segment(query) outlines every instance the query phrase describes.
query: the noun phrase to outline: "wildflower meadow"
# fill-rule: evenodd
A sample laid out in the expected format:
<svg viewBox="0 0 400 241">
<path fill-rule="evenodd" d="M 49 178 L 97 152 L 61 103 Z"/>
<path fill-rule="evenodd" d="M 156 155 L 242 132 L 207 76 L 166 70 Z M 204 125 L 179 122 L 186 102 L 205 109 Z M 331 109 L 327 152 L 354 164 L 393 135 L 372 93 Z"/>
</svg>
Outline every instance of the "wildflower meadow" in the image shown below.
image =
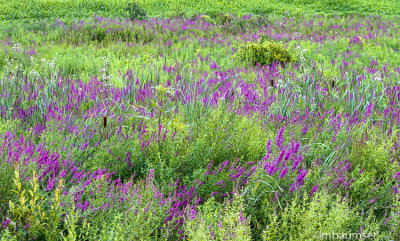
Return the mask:
<svg viewBox="0 0 400 241">
<path fill-rule="evenodd" d="M 101 241 L 161 240 L 304 241 L 340 239 L 400 241 L 400 4 L 395 0 L 335 0 L 299 1 L 229 0 L 202 1 L 164 0 L 76 0 L 27 0 L 16 1 L 0 0 L 0 240 Z"/>
</svg>

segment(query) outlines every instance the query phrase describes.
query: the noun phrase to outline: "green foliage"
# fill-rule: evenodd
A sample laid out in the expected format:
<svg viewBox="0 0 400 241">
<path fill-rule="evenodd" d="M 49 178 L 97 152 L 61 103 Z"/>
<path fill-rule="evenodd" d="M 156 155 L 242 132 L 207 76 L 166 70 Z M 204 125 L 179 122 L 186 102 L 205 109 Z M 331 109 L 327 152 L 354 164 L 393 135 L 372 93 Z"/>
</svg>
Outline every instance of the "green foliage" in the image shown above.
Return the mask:
<svg viewBox="0 0 400 241">
<path fill-rule="evenodd" d="M 389 232 L 390 236 L 393 240 L 399 240 L 400 238 L 400 214 L 399 210 L 400 206 L 400 195 L 398 194 L 397 194 L 393 196 L 393 206 L 391 209 L 389 218 L 387 219 L 388 223 L 388 225 L 390 228 Z"/>
<path fill-rule="evenodd" d="M 161 193 L 151 177 L 144 180 L 139 181 L 132 186 L 127 183 L 126 194 L 121 190 L 114 190 L 111 196 L 111 190 L 105 177 L 103 177 L 93 182 L 86 188 L 83 196 L 83 200 L 90 202 L 92 206 L 97 208 L 97 212 L 87 211 L 76 211 L 74 206 L 72 200 L 66 200 L 66 205 L 70 205 L 66 221 L 67 234 L 65 237 L 68 241 L 75 238 L 89 240 L 128 240 L 132 239 L 137 240 L 164 240 L 167 234 L 163 228 L 163 221 L 168 210 L 171 206 L 170 202 L 165 202 Z M 122 198 L 125 202 L 120 202 Z M 106 204 L 107 208 L 103 208 Z"/>
<path fill-rule="evenodd" d="M 82 19 L 93 16 L 95 14 L 101 15 L 109 17 L 114 16 L 121 16 L 125 14 L 124 8 L 127 1 L 125 0 L 110 1 L 102 0 L 79 0 L 75 1 L 49 0 L 21 1 L 19 2 L 3 0 L 0 1 L 0 21 L 9 20 L 39 20 L 59 18 L 67 18 L 74 21 L 77 18 Z"/>
<path fill-rule="evenodd" d="M 396 169 L 397 165 L 394 163 L 387 163 L 390 159 L 389 154 L 387 148 L 391 144 L 387 142 L 380 143 L 376 140 L 373 131 L 369 130 L 370 139 L 364 143 L 354 143 L 352 151 L 350 158 L 353 165 L 376 173 L 376 179 L 382 179 L 389 174 L 392 174 Z"/>
<path fill-rule="evenodd" d="M 13 171 L 14 169 L 12 165 L 4 161 L 0 160 L 0 216 L 2 217 L 6 217 L 6 213 L 8 209 L 8 204 L 9 200 L 12 200 L 14 195 L 13 194 L 10 189 L 10 186 L 14 185 L 13 184 Z"/>
<path fill-rule="evenodd" d="M 264 0 L 237 0 L 233 1 L 221 0 L 195 0 L 188 2 L 185 0 L 138 0 L 133 3 L 139 4 L 151 17 L 169 17 L 183 14 L 190 16 L 203 13 L 212 16 L 222 13 L 231 13 L 235 15 L 240 16 L 251 14 L 258 15 L 268 14 L 283 15 L 307 15 L 311 14 L 324 15 L 347 15 L 351 14 L 372 15 L 382 15 L 398 16 L 400 12 L 400 8 L 396 0 L 373 1 L 361 0 L 344 0 L 336 1 L 332 0 L 302 1 L 285 0 L 283 1 L 273 0 L 266 4 Z M 103 0 L 78 0 L 74 1 L 50 0 L 26 0 L 16 1 L 0 0 L 0 21 L 31 20 L 38 20 L 59 18 L 64 19 L 75 20 L 76 18 L 83 19 L 91 17 L 95 14 L 107 17 L 125 17 L 127 13 L 126 7 L 130 0 L 115 0 L 111 1 Z"/>
<path fill-rule="evenodd" d="M 41 192 L 36 174 L 34 173 L 31 181 L 29 181 L 30 185 L 30 189 L 27 191 L 29 195 L 26 195 L 26 191 L 22 186 L 18 169 L 15 169 L 14 185 L 16 189 L 12 191 L 15 192 L 17 196 L 17 202 L 9 201 L 11 216 L 11 222 L 9 225 L 10 232 L 19 239 L 27 239 L 29 240 L 39 238 L 45 238 L 48 240 L 54 240 L 60 235 L 61 231 L 59 227 L 61 219 L 60 206 L 60 199 L 62 183 L 61 181 L 56 189 L 53 197 L 48 204 L 45 201 L 45 195 Z"/>
<path fill-rule="evenodd" d="M 142 8 L 141 7 L 138 3 L 134 2 L 129 2 L 126 8 L 124 9 L 128 12 L 128 16 L 131 21 L 137 20 L 141 20 L 145 19 L 147 15 L 146 14 L 145 10 Z"/>
<path fill-rule="evenodd" d="M 63 233 L 64 240 L 77 240 L 77 236 L 78 236 L 76 232 L 77 226 L 77 224 L 79 220 L 79 218 L 75 208 L 75 204 L 71 207 L 66 209 L 66 213 L 64 223 L 64 227 L 66 231 L 66 234 Z"/>
<path fill-rule="evenodd" d="M 270 65 L 274 62 L 277 62 L 281 64 L 290 63 L 296 61 L 296 58 L 293 52 L 289 49 L 282 43 L 275 42 L 271 41 L 260 41 L 256 43 L 250 43 L 246 44 L 240 48 L 238 52 L 234 56 L 234 58 L 247 61 L 254 66 L 258 64 L 262 65 L 262 66 L 266 65 Z"/>
<path fill-rule="evenodd" d="M 335 233 L 359 233 L 361 224 L 361 217 L 351 209 L 347 201 L 338 196 L 335 197 L 325 192 L 319 192 L 313 196 L 311 200 L 308 199 L 306 194 L 301 197 L 297 196 L 283 211 L 272 216 L 272 219 L 263 232 L 262 237 L 263 240 L 318 240 L 322 233 L 326 233 L 330 234 Z M 368 219 L 368 222 L 363 222 L 364 233 L 379 233 L 379 227 L 375 224 L 373 219 Z"/>
<path fill-rule="evenodd" d="M 251 216 L 252 224 L 255 228 L 253 230 L 253 234 L 256 238 L 260 238 L 260 234 L 265 226 L 273 220 L 275 216 L 270 214 L 277 212 L 283 208 L 284 208 L 285 203 L 290 203 L 294 193 L 289 193 L 289 191 L 284 189 L 296 175 L 289 172 L 285 178 L 281 179 L 275 175 L 276 176 L 270 176 L 260 168 L 250 179 L 248 184 L 247 184 L 243 194 L 246 201 L 246 211 L 249 216 Z"/>
<path fill-rule="evenodd" d="M 243 200 L 239 195 L 235 195 L 231 201 L 227 200 L 223 203 L 216 202 L 214 198 L 209 199 L 206 203 L 201 206 L 196 214 L 196 217 L 187 217 L 185 224 L 185 232 L 188 240 L 198 241 L 205 240 L 234 240 L 247 241 L 251 240 L 250 225 L 250 219 L 245 216 Z"/>
<path fill-rule="evenodd" d="M 177 157 L 171 157 L 169 166 L 173 169 L 165 173 L 176 176 L 179 172 L 179 176 L 189 178 L 195 180 L 196 178 L 203 179 L 205 170 L 212 159 L 214 168 L 223 162 L 227 160 L 234 162 L 239 158 L 241 164 L 247 163 L 252 160 L 256 160 L 261 159 L 264 149 L 266 137 L 269 133 L 268 130 L 261 132 L 259 131 L 260 125 L 255 117 L 237 116 L 228 112 L 222 108 L 218 108 L 217 110 L 213 110 L 207 115 L 197 121 L 194 125 L 190 137 L 194 140 L 188 144 L 186 136 L 180 136 L 173 141 L 170 145 L 174 146 L 179 145 L 177 149 L 181 155 Z M 212 190 L 207 190 L 207 185 L 202 190 L 203 194 L 208 194 Z M 162 160 L 168 159 L 161 155 Z M 172 154 L 176 153 L 167 151 Z M 211 178 L 219 178 L 215 176 Z"/>
<path fill-rule="evenodd" d="M 16 236 L 12 235 L 9 229 L 4 229 L 6 230 L 0 231 L 0 241 L 16 241 L 18 240 Z"/>
<path fill-rule="evenodd" d="M 387 206 L 390 206 L 392 202 L 392 190 L 396 183 L 393 177 L 397 172 L 398 168 L 398 163 L 391 161 L 387 147 L 392 145 L 389 141 L 376 139 L 375 129 L 370 129 L 362 134 L 364 138 L 367 134 L 369 136 L 369 140 L 353 144 L 350 155 L 350 159 L 353 166 L 351 174 L 352 183 L 351 187 L 350 196 L 354 206 L 356 203 L 358 207 L 365 210 L 373 207 L 375 215 L 382 218 L 387 212 Z"/>
<path fill-rule="evenodd" d="M 134 171 L 137 177 L 143 177 L 145 172 L 147 174 L 147 165 L 143 156 L 139 151 L 140 149 L 140 144 L 138 140 L 125 140 L 117 136 L 113 136 L 109 139 L 103 141 L 101 146 L 97 148 L 91 148 L 85 152 L 82 156 L 86 159 L 84 163 L 84 167 L 90 170 L 105 169 L 103 168 L 111 169 L 115 172 L 115 176 L 125 180 L 129 179 L 133 175 Z M 91 158 L 91 153 L 94 153 L 92 157 Z"/>
<path fill-rule="evenodd" d="M 228 24 L 232 22 L 234 18 L 235 17 L 230 14 L 227 13 L 223 14 L 218 14 L 216 18 L 217 22 L 220 24 L 224 25 Z"/>
</svg>

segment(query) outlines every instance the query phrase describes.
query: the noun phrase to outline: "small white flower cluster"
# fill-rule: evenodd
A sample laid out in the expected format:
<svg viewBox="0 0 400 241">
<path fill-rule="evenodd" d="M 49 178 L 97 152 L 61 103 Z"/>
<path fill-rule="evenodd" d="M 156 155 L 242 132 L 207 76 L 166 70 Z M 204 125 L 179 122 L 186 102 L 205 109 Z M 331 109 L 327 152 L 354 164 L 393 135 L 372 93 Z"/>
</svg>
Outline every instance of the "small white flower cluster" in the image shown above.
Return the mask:
<svg viewBox="0 0 400 241">
<path fill-rule="evenodd" d="M 54 57 L 52 61 L 48 60 L 45 58 L 41 59 L 43 71 L 47 68 L 49 74 L 48 78 L 50 78 L 50 82 L 56 82 L 58 77 L 57 74 L 58 74 L 56 68 L 56 63 L 55 65 L 56 58 Z"/>
<path fill-rule="evenodd" d="M 43 65 L 44 64 L 45 64 L 51 68 L 54 68 L 55 66 L 55 62 L 56 58 L 55 58 L 51 61 L 45 59 L 47 58 L 44 58 L 41 60 Z"/>
<path fill-rule="evenodd" d="M 55 68 L 55 62 L 56 58 L 55 58 L 50 62 L 51 61 L 47 61 L 47 65 L 51 68 Z"/>
<path fill-rule="evenodd" d="M 305 61 L 304 55 L 307 51 L 307 49 L 302 49 L 300 48 L 302 47 L 298 46 L 297 45 L 296 50 L 300 52 L 300 57 L 299 57 L 302 63 L 303 62 Z"/>
<path fill-rule="evenodd" d="M 304 56 L 307 51 L 307 49 L 302 49 L 301 46 L 297 46 L 296 49 L 296 50 L 299 54 L 300 64 L 300 69 L 303 71 L 299 74 L 299 78 L 302 79 L 306 76 L 307 71 L 308 71 L 306 67 L 306 60 Z"/>
<path fill-rule="evenodd" d="M 12 64 L 13 60 L 14 59 L 10 59 L 10 61 L 7 57 L 5 60 L 7 68 L 10 69 L 12 67 L 13 63 Z"/>
<path fill-rule="evenodd" d="M 279 89 L 284 87 L 283 82 L 284 84 L 284 80 L 282 79 L 278 79 L 276 82 L 276 87 Z"/>
<path fill-rule="evenodd" d="M 17 73 L 22 71 L 22 67 L 23 68 L 21 63 L 18 64 L 18 60 L 17 58 L 13 59 L 12 58 L 10 59 L 6 58 L 5 60 L 6 64 L 6 73 L 8 73 L 10 75 L 14 75 L 14 73 Z"/>
<path fill-rule="evenodd" d="M 30 72 L 31 75 L 35 78 L 39 78 L 40 76 L 40 74 L 34 69 L 33 68 Z"/>
<path fill-rule="evenodd" d="M 56 66 L 55 62 L 56 60 L 55 56 L 54 59 L 52 61 L 48 60 L 45 59 L 47 58 L 43 58 L 42 61 L 43 64 L 46 65 L 52 69 L 54 69 Z"/>
<path fill-rule="evenodd" d="M 107 56 L 108 57 L 103 56 L 103 62 L 104 60 L 103 68 L 99 67 L 99 72 L 103 74 L 102 76 L 102 80 L 100 80 L 108 86 L 110 85 L 109 82 L 112 77 L 113 77 L 112 74 L 109 74 L 109 68 L 110 64 L 109 59 L 111 57 Z"/>
<path fill-rule="evenodd" d="M 11 46 L 12 51 L 16 52 L 17 53 L 22 53 L 23 51 L 22 45 L 17 43 L 18 44 L 14 44 L 12 48 Z"/>
<path fill-rule="evenodd" d="M 381 74 L 382 73 L 378 70 L 376 73 L 372 74 L 372 77 L 374 81 L 382 81 Z"/>
</svg>

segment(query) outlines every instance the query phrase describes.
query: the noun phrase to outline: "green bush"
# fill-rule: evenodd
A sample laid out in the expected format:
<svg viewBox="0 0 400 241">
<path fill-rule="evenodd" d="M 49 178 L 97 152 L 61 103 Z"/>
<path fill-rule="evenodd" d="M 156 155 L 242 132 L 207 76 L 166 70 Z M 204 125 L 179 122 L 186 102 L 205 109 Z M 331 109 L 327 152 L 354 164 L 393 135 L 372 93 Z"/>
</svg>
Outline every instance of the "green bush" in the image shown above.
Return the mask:
<svg viewBox="0 0 400 241">
<path fill-rule="evenodd" d="M 243 61 L 247 61 L 254 66 L 258 64 L 263 66 L 267 65 L 271 65 L 272 63 L 277 62 L 281 64 L 290 63 L 296 61 L 296 58 L 293 52 L 282 43 L 281 42 L 267 41 L 259 41 L 256 43 L 249 43 L 242 46 L 234 56 L 234 58 Z"/>
<path fill-rule="evenodd" d="M 60 181 L 54 193 L 54 197 L 50 199 L 45 199 L 46 196 L 40 188 L 39 182 L 35 172 L 33 174 L 31 181 L 29 181 L 30 187 L 28 190 L 23 187 L 18 169 L 19 168 L 15 168 L 14 186 L 17 199 L 14 203 L 11 199 L 9 205 L 11 217 L 10 218 L 11 221 L 8 227 L 11 233 L 19 240 L 33 240 L 35 239 L 56 240 L 62 231 L 59 228 L 61 217 L 61 202 L 60 202 L 62 186 L 62 181 Z"/>
<path fill-rule="evenodd" d="M 198 241 L 207 240 L 230 240 L 247 241 L 251 240 L 250 229 L 250 218 L 245 217 L 243 200 L 240 196 L 236 195 L 231 202 L 226 200 L 223 204 L 216 202 L 214 198 L 209 199 L 205 204 L 200 207 L 196 217 L 188 217 L 185 223 L 185 233 L 187 236 L 188 240 Z"/>
<path fill-rule="evenodd" d="M 322 233 L 331 234 L 348 234 L 353 233 L 357 234 L 360 230 L 361 225 L 363 225 L 363 233 L 379 234 L 379 227 L 376 225 L 375 220 L 372 216 L 368 217 L 364 220 L 355 212 L 351 209 L 347 201 L 338 196 L 331 195 L 324 191 L 316 193 L 310 201 L 306 193 L 299 201 L 299 195 L 286 207 L 275 215 L 271 215 L 272 217 L 271 221 L 263 232 L 262 237 L 264 241 L 271 240 L 319 240 Z"/>
<path fill-rule="evenodd" d="M 351 203 L 357 205 L 361 208 L 367 209 L 373 207 L 376 215 L 382 217 L 386 212 L 388 206 L 392 205 L 392 189 L 396 181 L 393 177 L 398 172 L 398 163 L 392 161 L 387 147 L 393 145 L 388 141 L 382 141 L 377 138 L 374 129 L 369 129 L 369 140 L 364 142 L 354 143 L 350 152 L 349 159 L 352 165 L 351 178 L 352 181 L 350 194 L 351 198 Z"/>
<path fill-rule="evenodd" d="M 64 203 L 71 209 L 67 211 L 66 225 L 68 238 L 78 237 L 83 240 L 164 240 L 167 234 L 165 229 L 161 228 L 164 226 L 163 222 L 168 209 L 171 208 L 171 202 L 165 201 L 164 197 L 156 185 L 153 181 L 153 177 L 149 175 L 149 177 L 132 185 L 131 182 L 122 184 L 120 189 L 110 186 L 107 177 L 103 177 L 94 181 L 88 186 L 85 189 L 82 199 L 90 203 L 91 209 L 80 211 L 75 210 L 73 200 L 65 200 Z M 76 190 L 80 190 L 80 186 L 76 186 Z"/>
<path fill-rule="evenodd" d="M 129 16 L 128 16 L 131 21 L 137 20 L 141 20 L 145 19 L 147 15 L 145 11 L 138 3 L 134 2 L 130 2 L 125 9 L 127 11 Z"/>
<path fill-rule="evenodd" d="M 17 238 L 13 235 L 11 233 L 9 229 L 5 229 L 4 231 L 0 232 L 0 241 L 17 241 Z"/>
</svg>

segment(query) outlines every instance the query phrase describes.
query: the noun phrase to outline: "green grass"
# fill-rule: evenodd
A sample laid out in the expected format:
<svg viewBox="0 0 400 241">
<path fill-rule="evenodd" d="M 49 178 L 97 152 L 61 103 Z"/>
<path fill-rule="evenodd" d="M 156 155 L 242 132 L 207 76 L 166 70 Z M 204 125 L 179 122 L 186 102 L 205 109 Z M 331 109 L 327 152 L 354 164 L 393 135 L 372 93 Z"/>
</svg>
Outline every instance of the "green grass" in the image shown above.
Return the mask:
<svg viewBox="0 0 400 241">
<path fill-rule="evenodd" d="M 224 13 L 231 13 L 238 16 L 249 15 L 247 14 L 260 15 L 266 14 L 296 16 L 301 15 L 375 15 L 396 16 L 400 15 L 400 3 L 396 0 L 319 0 L 315 1 L 307 0 L 272 0 L 270 1 L 262 0 L 193 0 L 189 1 L 183 0 L 136 0 L 150 17 L 173 17 L 185 15 L 188 17 L 198 14 L 205 14 L 213 16 Z M 123 18 L 128 16 L 125 9 L 129 0 L 23 0 L 19 1 L 7 0 L 0 0 L 0 21 L 19 21 L 23 20 L 30 21 L 60 18 L 65 20 L 86 19 L 91 17 L 95 14 L 106 17 L 114 17 Z"/>
</svg>

